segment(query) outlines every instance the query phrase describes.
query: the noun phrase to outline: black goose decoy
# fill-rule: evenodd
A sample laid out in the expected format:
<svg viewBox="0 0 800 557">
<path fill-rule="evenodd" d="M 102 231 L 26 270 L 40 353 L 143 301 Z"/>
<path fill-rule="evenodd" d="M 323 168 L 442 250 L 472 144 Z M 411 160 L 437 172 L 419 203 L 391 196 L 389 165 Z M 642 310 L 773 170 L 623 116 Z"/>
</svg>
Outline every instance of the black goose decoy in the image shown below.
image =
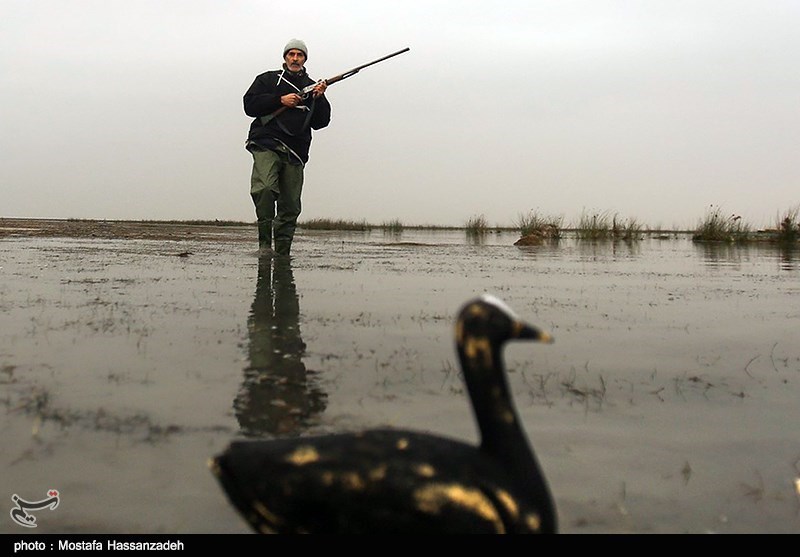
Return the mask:
<svg viewBox="0 0 800 557">
<path fill-rule="evenodd" d="M 235 442 L 209 463 L 231 502 L 258 533 L 556 533 L 557 525 L 556 509 L 543 473 L 522 428 L 510 396 L 502 355 L 503 343 L 514 338 L 552 342 L 549 334 L 521 321 L 506 305 L 494 297 L 485 296 L 468 302 L 460 311 L 456 326 L 456 346 L 482 442 L 477 447 L 459 441 L 421 432 L 387 429 L 301 438 Z"/>
</svg>

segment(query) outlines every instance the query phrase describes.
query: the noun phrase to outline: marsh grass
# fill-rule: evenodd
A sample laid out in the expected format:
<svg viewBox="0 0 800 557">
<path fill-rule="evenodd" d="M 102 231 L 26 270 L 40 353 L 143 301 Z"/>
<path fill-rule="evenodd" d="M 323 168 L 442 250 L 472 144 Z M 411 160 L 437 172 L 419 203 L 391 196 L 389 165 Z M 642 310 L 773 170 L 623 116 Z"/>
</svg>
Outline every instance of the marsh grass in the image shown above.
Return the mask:
<svg viewBox="0 0 800 557">
<path fill-rule="evenodd" d="M 675 226 L 667 230 L 660 226 L 649 228 L 636 218 L 622 219 L 617 214 L 608 211 L 596 212 L 582 212 L 577 223 L 564 227 L 564 217 L 543 214 L 534 210 L 527 213 L 520 213 L 509 227 L 498 225 L 491 228 L 484 214 L 472 216 L 463 226 L 425 224 L 421 225 L 404 224 L 400 219 L 394 219 L 375 224 L 362 220 L 320 218 L 312 219 L 298 223 L 299 228 L 310 230 L 349 231 L 367 232 L 378 229 L 389 234 L 399 234 L 407 230 L 465 230 L 468 238 L 482 240 L 489 231 L 503 232 L 518 230 L 523 238 L 530 237 L 539 241 L 564 238 L 564 233 L 574 234 L 578 240 L 595 240 L 632 241 L 641 240 L 646 235 L 664 240 L 682 234 L 691 235 L 693 241 L 741 244 L 753 242 L 767 242 L 793 245 L 800 242 L 800 204 L 779 214 L 771 226 L 757 230 L 736 214 L 724 214 L 720 206 L 710 205 L 704 217 L 698 221 L 696 228 L 689 230 Z M 121 223 L 128 224 L 238 227 L 252 227 L 257 223 L 229 220 L 124 220 L 67 218 L 62 220 L 69 223 Z M 0 216 L 0 224 L 8 221 L 12 227 L 19 219 L 8 219 Z"/>
<path fill-rule="evenodd" d="M 365 220 L 357 221 L 338 219 L 329 219 L 320 218 L 308 220 L 298 224 L 299 227 L 310 230 L 328 230 L 351 231 L 366 231 L 372 227 L 367 224 Z"/>
<path fill-rule="evenodd" d="M 643 226 L 636 218 L 623 219 L 619 219 L 616 214 L 612 219 L 612 223 L 611 232 L 614 239 L 625 241 L 633 241 L 642 239 Z"/>
<path fill-rule="evenodd" d="M 182 220 L 161 220 L 139 219 L 126 220 L 114 219 L 98 219 L 76 218 L 66 218 L 64 222 L 75 223 L 95 223 L 99 222 L 108 223 L 134 224 L 153 225 L 173 225 L 196 226 L 218 226 L 225 227 L 252 226 L 256 223 L 232 220 L 206 219 Z"/>
<path fill-rule="evenodd" d="M 796 243 L 800 237 L 800 205 L 788 210 L 784 213 L 783 217 L 779 217 L 778 222 L 777 241 L 784 244 Z"/>
<path fill-rule="evenodd" d="M 589 240 L 601 240 L 612 238 L 611 225 L 611 219 L 607 212 L 589 214 L 584 211 L 581 215 L 575 230 L 578 239 Z"/>
<path fill-rule="evenodd" d="M 485 217 L 483 214 L 470 217 L 465 226 L 467 236 L 482 236 L 486 234 L 489 228 Z"/>
<path fill-rule="evenodd" d="M 521 236 L 535 235 L 552 239 L 559 239 L 561 236 L 561 232 L 563 224 L 563 217 L 559 217 L 546 215 L 542 215 L 535 211 L 531 211 L 526 214 L 519 214 L 514 224 L 519 228 Z"/>
<path fill-rule="evenodd" d="M 385 221 L 379 226 L 384 232 L 394 234 L 398 234 L 402 232 L 405 227 L 403 223 L 398 219 L 394 219 L 389 221 Z"/>
<path fill-rule="evenodd" d="M 693 241 L 698 242 L 716 242 L 743 243 L 748 241 L 752 236 L 751 227 L 742 220 L 741 216 L 735 215 L 726 216 L 722 214 L 721 207 L 711 205 L 705 216 L 699 223 L 692 237 Z"/>
<path fill-rule="evenodd" d="M 623 219 L 618 216 L 607 211 L 603 212 L 589 213 L 583 211 L 575 229 L 577 238 L 584 240 L 603 240 L 636 241 L 642 239 L 644 227 L 636 218 Z"/>
<path fill-rule="evenodd" d="M 228 227 L 247 226 L 252 226 L 253 223 L 229 220 L 218 220 L 199 220 L 177 221 L 170 221 L 170 224 L 183 224 L 201 226 L 224 226 Z M 159 225 L 160 221 L 151 221 Z M 149 221 L 143 221 L 146 223 Z"/>
</svg>

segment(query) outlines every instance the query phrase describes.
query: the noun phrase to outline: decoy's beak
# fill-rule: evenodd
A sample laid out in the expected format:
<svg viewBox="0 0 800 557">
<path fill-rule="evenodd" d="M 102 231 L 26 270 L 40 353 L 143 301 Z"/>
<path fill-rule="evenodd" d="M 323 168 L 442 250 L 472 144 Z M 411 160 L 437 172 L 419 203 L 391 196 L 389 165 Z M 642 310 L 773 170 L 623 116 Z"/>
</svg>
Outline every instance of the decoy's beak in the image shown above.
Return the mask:
<svg viewBox="0 0 800 557">
<path fill-rule="evenodd" d="M 528 324 L 522 321 L 515 321 L 512 328 L 512 338 L 532 340 L 544 343 L 554 343 L 554 338 L 549 333 L 537 327 Z"/>
</svg>

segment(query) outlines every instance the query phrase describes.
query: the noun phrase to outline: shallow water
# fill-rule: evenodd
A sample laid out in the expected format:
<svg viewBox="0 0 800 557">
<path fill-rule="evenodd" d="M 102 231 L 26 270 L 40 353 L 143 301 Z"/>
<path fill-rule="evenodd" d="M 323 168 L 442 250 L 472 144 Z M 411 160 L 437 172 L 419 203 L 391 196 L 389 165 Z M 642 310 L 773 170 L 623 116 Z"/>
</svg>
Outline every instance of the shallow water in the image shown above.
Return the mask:
<svg viewBox="0 0 800 557">
<path fill-rule="evenodd" d="M 12 493 L 32 501 L 57 488 L 61 502 L 57 509 L 37 511 L 37 532 L 145 533 L 247 532 L 205 464 L 233 438 L 315 434 L 384 425 L 427 430 L 470 441 L 478 439 L 454 355 L 452 318 L 465 300 L 488 290 L 505 300 L 521 316 L 553 333 L 553 345 L 511 344 L 505 352 L 516 405 L 553 490 L 563 532 L 800 532 L 800 440 L 796 426 L 800 418 L 800 253 L 767 246 L 698 246 L 680 234 L 628 244 L 563 240 L 557 244 L 518 249 L 514 233 L 494 233 L 476 242 L 460 232 L 405 231 L 401 234 L 299 232 L 290 266 L 254 256 L 251 228 L 232 228 L 198 240 L 9 237 L 0 241 L 0 407 L 3 413 L 0 485 L 10 511 Z M 0 533 L 31 533 L 3 516 Z"/>
</svg>

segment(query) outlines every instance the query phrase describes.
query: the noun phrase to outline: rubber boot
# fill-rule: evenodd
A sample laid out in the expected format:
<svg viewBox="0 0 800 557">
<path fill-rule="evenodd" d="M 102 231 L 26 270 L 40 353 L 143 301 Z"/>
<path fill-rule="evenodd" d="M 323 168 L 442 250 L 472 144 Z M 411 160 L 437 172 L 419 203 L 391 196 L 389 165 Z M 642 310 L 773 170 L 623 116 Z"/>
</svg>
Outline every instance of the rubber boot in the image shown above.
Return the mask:
<svg viewBox="0 0 800 557">
<path fill-rule="evenodd" d="M 291 240 L 283 239 L 276 239 L 275 244 L 275 254 L 282 256 L 289 256 L 291 248 Z"/>
<path fill-rule="evenodd" d="M 272 223 L 258 223 L 259 249 L 259 255 L 271 255 L 274 253 L 271 246 L 272 234 Z"/>
</svg>

